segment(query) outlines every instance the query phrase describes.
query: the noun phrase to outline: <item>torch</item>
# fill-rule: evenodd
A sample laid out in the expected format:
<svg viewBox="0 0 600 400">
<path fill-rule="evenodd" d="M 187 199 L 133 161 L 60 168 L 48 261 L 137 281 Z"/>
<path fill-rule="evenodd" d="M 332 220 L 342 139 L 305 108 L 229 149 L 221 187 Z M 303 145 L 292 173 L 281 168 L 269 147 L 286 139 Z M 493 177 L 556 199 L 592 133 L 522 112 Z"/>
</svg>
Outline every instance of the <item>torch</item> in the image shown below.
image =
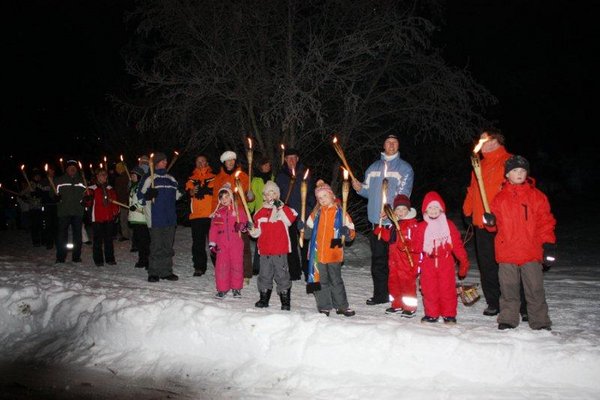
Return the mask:
<svg viewBox="0 0 600 400">
<path fill-rule="evenodd" d="M 31 184 L 25 171 L 25 166 L 24 163 L 21 167 L 21 171 L 23 175 L 30 190 L 31 191 L 33 192 L 33 189 Z"/>
<path fill-rule="evenodd" d="M 129 180 L 131 180 L 131 177 L 127 166 L 125 162 L 124 163 L 124 158 L 122 154 L 120 156 L 120 160 L 125 169 L 125 171 L 127 175 Z"/>
<path fill-rule="evenodd" d="M 342 219 L 343 223 L 341 224 L 345 225 L 347 221 L 346 220 L 347 202 L 349 193 L 350 185 L 348 178 L 349 173 L 347 169 L 343 169 L 343 173 L 342 196 Z M 345 236 L 342 236 L 342 244 L 345 243 Z"/>
<path fill-rule="evenodd" d="M 285 146 L 283 143 L 280 145 L 281 149 L 281 165 L 283 165 L 285 161 Z"/>
<path fill-rule="evenodd" d="M 387 198 L 388 182 L 386 174 L 387 174 L 387 162 L 384 161 L 384 165 L 383 178 L 381 186 L 381 202 L 382 200 L 380 213 L 379 226 L 381 229 L 382 226 L 384 209 L 387 202 Z M 379 233 L 378 236 L 378 240 L 382 239 L 381 238 L 381 234 L 382 230 L 380 229 Z"/>
<path fill-rule="evenodd" d="M 307 178 L 309 173 L 309 169 L 306 169 L 305 173 L 302 180 L 300 188 L 301 198 L 301 220 L 304 225 L 306 218 L 306 209 L 307 187 Z M 299 240 L 299 246 L 303 248 L 304 235 L 305 233 L 304 228 L 300 231 Z"/>
<path fill-rule="evenodd" d="M 17 196 L 20 196 L 19 193 L 16 192 L 6 188 L 2 187 L 2 183 L 0 183 L 0 189 L 5 191 L 10 194 Z"/>
<path fill-rule="evenodd" d="M 344 153 L 341 147 L 338 142 L 338 140 L 336 136 L 335 135 L 332 141 L 332 142 L 334 149 L 341 160 L 345 168 L 348 172 L 352 180 L 356 181 L 359 179 L 356 179 L 349 166 Z"/>
<path fill-rule="evenodd" d="M 83 182 L 87 190 L 88 185 L 87 180 L 85 176 L 84 170 L 83 170 L 81 161 L 78 161 L 78 163 Z"/>
<path fill-rule="evenodd" d="M 150 163 L 149 168 L 150 166 L 150 171 L 151 187 L 154 188 L 154 162 L 153 157 L 154 159 L 154 153 L 151 153 L 150 156 Z"/>
<path fill-rule="evenodd" d="M 54 183 L 53 179 L 48 173 L 48 163 L 46 163 L 44 169 L 46 173 L 47 178 L 53 190 L 56 195 L 58 194 L 57 189 Z"/>
<path fill-rule="evenodd" d="M 239 175 L 241 171 L 237 171 L 235 175 L 235 183 L 239 196 L 242 201 L 244 208 L 246 214 L 249 222 L 252 221 L 251 213 L 250 213 L 249 209 L 245 195 L 241 182 L 239 178 Z"/>
<path fill-rule="evenodd" d="M 296 180 L 295 168 L 292 168 L 292 175 L 289 184 L 284 203 L 287 204 L 292 190 Z"/>
<path fill-rule="evenodd" d="M 174 150 L 174 155 L 170 163 L 167 168 L 167 172 L 169 171 L 177 160 L 179 156 L 179 152 L 175 151 Z"/>
<path fill-rule="evenodd" d="M 483 204 L 484 209 L 486 213 L 490 213 L 490 209 L 485 188 L 484 184 L 481 170 L 480 159 L 478 153 L 485 142 L 489 140 L 489 138 L 485 133 L 475 147 L 471 156 L 471 161 L 473 168 L 478 184 L 479 189 Z"/>
<path fill-rule="evenodd" d="M 252 169 L 253 161 L 253 153 L 252 140 L 249 136 L 248 139 L 248 148 L 247 153 L 248 169 L 249 183 L 251 186 L 252 178 L 252 173 L 253 167 Z"/>
<path fill-rule="evenodd" d="M 64 175 L 65 170 L 64 166 L 64 162 L 63 158 L 59 158 L 59 163 L 61 170 L 61 171 Z"/>
</svg>

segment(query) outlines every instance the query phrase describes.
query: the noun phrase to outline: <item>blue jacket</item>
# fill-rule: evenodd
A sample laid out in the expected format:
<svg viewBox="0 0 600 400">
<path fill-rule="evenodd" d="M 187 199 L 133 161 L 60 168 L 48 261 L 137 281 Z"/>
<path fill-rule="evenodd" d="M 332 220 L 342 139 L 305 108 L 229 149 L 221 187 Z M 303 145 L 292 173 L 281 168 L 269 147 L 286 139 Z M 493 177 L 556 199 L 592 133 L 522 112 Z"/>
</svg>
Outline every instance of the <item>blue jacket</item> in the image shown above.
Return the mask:
<svg viewBox="0 0 600 400">
<path fill-rule="evenodd" d="M 412 191 L 414 178 L 414 173 L 410 164 L 400 158 L 399 152 L 389 157 L 381 152 L 381 158 L 370 165 L 365 173 L 365 178 L 362 184 L 362 189 L 357 193 L 361 196 L 368 199 L 367 209 L 369 222 L 373 224 L 378 224 L 382 206 L 381 190 L 385 166 L 387 164 L 385 175 L 388 181 L 388 189 L 386 195 L 386 203 L 392 205 L 396 195 L 403 194 L 410 197 Z M 391 222 L 384 218 L 383 224 L 388 226 Z"/>
<path fill-rule="evenodd" d="M 174 177 L 168 174 L 166 169 L 156 169 L 154 175 L 154 187 L 158 190 L 158 194 L 151 206 L 151 224 L 148 225 L 154 228 L 159 228 L 173 226 L 177 226 L 176 201 L 182 196 L 178 189 L 178 184 Z M 140 194 L 142 199 L 152 182 L 148 174 L 141 185 Z"/>
<path fill-rule="evenodd" d="M 305 166 L 299 162 L 297 162 L 295 173 L 296 178 L 292 187 L 289 198 L 286 204 L 300 214 L 301 209 L 301 182 L 306 170 Z M 292 180 L 292 174 L 286 163 L 278 173 L 275 180 L 276 183 L 280 189 L 280 198 L 284 202 Z M 307 178 L 307 196 L 306 203 L 307 214 L 310 212 L 316 203 L 314 192 L 314 183 L 311 174 Z"/>
</svg>

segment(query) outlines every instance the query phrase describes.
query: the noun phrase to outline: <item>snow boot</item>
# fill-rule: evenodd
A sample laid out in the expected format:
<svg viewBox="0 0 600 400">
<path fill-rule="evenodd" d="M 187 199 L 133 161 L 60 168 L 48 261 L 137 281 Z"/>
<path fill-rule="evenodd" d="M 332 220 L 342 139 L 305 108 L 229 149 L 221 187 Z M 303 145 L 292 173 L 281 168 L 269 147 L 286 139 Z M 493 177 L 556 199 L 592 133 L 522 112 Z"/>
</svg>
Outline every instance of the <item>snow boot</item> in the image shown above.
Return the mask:
<svg viewBox="0 0 600 400">
<path fill-rule="evenodd" d="M 233 289 L 232 291 L 234 299 L 235 298 L 240 298 L 242 297 L 241 292 L 241 290 L 237 289 Z"/>
<path fill-rule="evenodd" d="M 515 327 L 509 324 L 505 323 L 499 323 L 498 328 L 500 330 L 515 329 Z"/>
<path fill-rule="evenodd" d="M 291 296 L 291 288 L 280 293 L 281 306 L 281 310 L 285 310 L 289 311 L 290 310 Z"/>
<path fill-rule="evenodd" d="M 266 291 L 261 291 L 259 292 L 260 296 L 260 300 L 255 303 L 255 307 L 261 308 L 265 308 L 269 306 L 269 301 L 271 296 L 272 290 L 264 290 Z"/>
<path fill-rule="evenodd" d="M 422 323 L 436 323 L 438 320 L 437 316 L 436 318 L 425 315 L 421 320 Z"/>
<path fill-rule="evenodd" d="M 347 309 L 340 309 L 336 310 L 336 314 L 341 315 L 343 315 L 347 317 L 351 317 L 355 315 L 355 311 L 349 308 L 345 308 Z"/>
<path fill-rule="evenodd" d="M 401 314 L 401 317 L 408 318 L 412 318 L 416 315 L 416 311 L 404 310 L 403 310 Z"/>
</svg>

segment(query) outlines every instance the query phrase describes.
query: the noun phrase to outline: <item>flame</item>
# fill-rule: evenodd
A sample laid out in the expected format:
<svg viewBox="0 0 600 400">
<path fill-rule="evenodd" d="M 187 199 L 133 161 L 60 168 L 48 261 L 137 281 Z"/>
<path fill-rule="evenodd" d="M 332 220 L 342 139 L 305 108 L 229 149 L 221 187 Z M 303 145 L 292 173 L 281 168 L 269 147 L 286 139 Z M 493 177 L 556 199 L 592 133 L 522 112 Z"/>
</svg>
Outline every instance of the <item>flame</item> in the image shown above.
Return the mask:
<svg viewBox="0 0 600 400">
<path fill-rule="evenodd" d="M 285 146 L 282 142 L 282 144 L 280 144 L 280 146 L 282 150 L 285 150 Z"/>
<path fill-rule="evenodd" d="M 296 177 L 295 168 L 292 168 L 292 178 L 295 178 Z"/>
<path fill-rule="evenodd" d="M 387 202 L 387 193 L 384 191 L 382 194 L 382 204 L 386 204 Z"/>
<path fill-rule="evenodd" d="M 241 170 L 238 170 L 235 174 L 235 179 L 239 179 L 239 175 L 241 172 Z"/>
<path fill-rule="evenodd" d="M 63 163 L 63 158 L 59 158 L 59 162 L 62 163 Z"/>
<path fill-rule="evenodd" d="M 106 164 L 107 161 L 107 157 L 105 156 L 104 155 L 103 159 Z"/>
<path fill-rule="evenodd" d="M 154 153 L 151 153 L 150 155 L 150 159 L 153 159 L 154 155 Z"/>
<path fill-rule="evenodd" d="M 101 169 L 103 168 L 103 163 L 99 163 L 100 170 Z"/>
<path fill-rule="evenodd" d="M 45 172 L 49 171 L 48 170 L 48 163 L 46 163 L 44 167 Z"/>
<path fill-rule="evenodd" d="M 336 144 L 338 140 L 336 136 L 334 136 L 333 139 L 333 143 Z"/>
<path fill-rule="evenodd" d="M 249 136 L 248 138 L 248 141 L 249 149 L 252 149 L 252 140 Z"/>
<path fill-rule="evenodd" d="M 490 140 L 490 137 L 486 134 L 485 134 L 479 139 L 478 143 L 473 150 L 473 153 L 478 153 L 481 149 L 484 143 Z"/>
<path fill-rule="evenodd" d="M 349 174 L 347 169 L 343 168 L 343 176 L 344 180 L 348 180 Z"/>
<path fill-rule="evenodd" d="M 81 170 L 82 168 L 83 170 L 82 165 L 81 161 L 78 161 L 78 164 Z"/>
<path fill-rule="evenodd" d="M 89 165 L 90 170 L 94 169 L 93 168 L 93 166 L 91 162 Z"/>
<path fill-rule="evenodd" d="M 175 156 L 179 156 L 179 153 L 176 151 L 174 151 Z"/>
<path fill-rule="evenodd" d="M 141 161 L 141 157 L 138 157 L 137 161 L 138 160 L 139 163 Z"/>
<path fill-rule="evenodd" d="M 120 161 L 123 162 L 124 160 L 122 153 L 120 156 Z"/>
<path fill-rule="evenodd" d="M 23 172 L 25 168 L 25 164 L 24 164 L 20 167 L 20 168 Z"/>
<path fill-rule="evenodd" d="M 308 176 L 309 172 L 309 169 L 307 168 L 303 177 L 303 180 L 306 180 Z"/>
</svg>

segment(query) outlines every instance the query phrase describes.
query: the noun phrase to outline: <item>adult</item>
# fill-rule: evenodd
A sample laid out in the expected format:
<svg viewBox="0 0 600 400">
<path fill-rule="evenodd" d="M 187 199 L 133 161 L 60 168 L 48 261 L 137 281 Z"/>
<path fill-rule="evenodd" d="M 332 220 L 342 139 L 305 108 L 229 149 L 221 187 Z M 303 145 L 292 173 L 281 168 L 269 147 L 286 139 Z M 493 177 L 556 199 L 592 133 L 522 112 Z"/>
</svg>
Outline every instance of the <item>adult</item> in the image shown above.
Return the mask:
<svg viewBox="0 0 600 400">
<path fill-rule="evenodd" d="M 178 190 L 178 184 L 174 177 L 167 173 L 167 156 L 161 152 L 154 154 L 154 174 L 145 180 L 140 191 L 150 208 L 150 254 L 148 272 L 148 282 L 158 282 L 160 278 L 172 281 L 178 280 L 178 276 L 173 273 L 173 259 L 174 254 L 173 245 L 177 223 L 176 206 L 176 200 L 182 195 Z"/>
<path fill-rule="evenodd" d="M 128 204 L 129 198 L 129 193 L 130 179 L 126 169 L 126 165 L 122 162 L 118 162 L 115 167 L 116 175 L 114 179 L 114 188 L 117 197 L 117 201 L 124 204 Z M 125 207 L 120 208 L 119 221 L 120 233 L 118 241 L 125 241 L 131 239 L 131 232 L 128 221 L 129 210 Z"/>
<path fill-rule="evenodd" d="M 55 178 L 55 168 L 49 164 L 46 172 L 47 177 L 43 179 L 43 185 L 47 190 L 48 194 L 44 198 L 43 204 L 44 234 L 44 244 L 48 250 L 52 249 L 57 243 L 58 222 L 57 213 L 57 200 L 55 197 L 50 181 L 54 182 Z"/>
<path fill-rule="evenodd" d="M 301 182 L 305 174 L 306 168 L 300 161 L 299 151 L 293 148 L 285 149 L 284 156 L 284 163 L 277 175 L 275 181 L 280 189 L 281 195 L 281 199 L 290 207 L 300 214 L 301 210 Z M 297 219 L 288 229 L 291 245 L 291 251 L 288 255 L 288 264 L 291 280 L 299 280 L 304 272 L 304 279 L 308 279 L 308 271 L 307 246 L 299 247 L 298 234 Z M 314 192 L 314 183 L 311 176 L 307 176 L 307 191 L 306 210 L 307 216 L 311 212 L 316 203 Z"/>
<path fill-rule="evenodd" d="M 395 135 L 388 135 L 385 139 L 380 159 L 371 164 L 366 170 L 364 181 L 353 180 L 352 185 L 354 190 L 361 196 L 368 200 L 367 209 L 369 222 L 374 230 L 381 225 L 388 227 L 392 224 L 387 218 L 381 219 L 382 203 L 382 188 L 383 180 L 387 179 L 388 185 L 386 196 L 387 203 L 391 205 L 395 197 L 400 194 L 410 197 L 413 187 L 414 173 L 411 165 L 400 157 L 399 148 L 399 138 Z M 389 302 L 388 283 L 389 270 L 388 265 L 388 243 L 379 239 L 372 231 L 369 236 L 371 255 L 371 271 L 373 282 L 373 296 L 366 300 L 367 305 L 383 304 Z"/>
<path fill-rule="evenodd" d="M 67 255 L 67 247 L 69 226 L 71 227 L 73 243 L 72 252 L 72 262 L 81 263 L 82 233 L 82 229 L 84 209 L 82 201 L 86 187 L 83 182 L 81 173 L 78 168 L 78 162 L 74 160 L 68 160 L 65 165 L 65 174 L 56 179 L 57 197 L 59 201 L 57 206 L 58 224 L 58 242 L 56 254 L 56 263 L 64 263 Z"/>
<path fill-rule="evenodd" d="M 484 208 L 478 181 L 472 171 L 471 179 L 463 205 L 463 213 L 468 223 L 472 223 L 474 230 L 476 257 L 480 273 L 481 284 L 487 306 L 483 313 L 487 316 L 496 316 L 499 312 L 500 286 L 498 277 L 499 267 L 496 261 L 494 240 L 496 235 L 496 231 L 485 227 L 483 221 Z M 511 155 L 504 147 L 504 137 L 499 129 L 488 129 L 481 134 L 480 139 L 486 139 L 481 148 L 482 158 L 480 162 L 482 178 L 489 205 L 501 190 L 502 184 L 505 178 L 504 173 L 504 165 Z"/>
<path fill-rule="evenodd" d="M 189 218 L 191 226 L 192 236 L 192 258 L 194 270 L 193 276 L 201 276 L 205 274 L 207 269 L 207 262 L 206 243 L 210 227 L 212 209 L 213 187 L 215 176 L 208 162 L 207 156 L 203 155 L 198 155 L 195 160 L 195 168 L 191 176 L 187 180 L 185 189 L 187 190 L 190 197 L 190 211 Z"/>
</svg>

